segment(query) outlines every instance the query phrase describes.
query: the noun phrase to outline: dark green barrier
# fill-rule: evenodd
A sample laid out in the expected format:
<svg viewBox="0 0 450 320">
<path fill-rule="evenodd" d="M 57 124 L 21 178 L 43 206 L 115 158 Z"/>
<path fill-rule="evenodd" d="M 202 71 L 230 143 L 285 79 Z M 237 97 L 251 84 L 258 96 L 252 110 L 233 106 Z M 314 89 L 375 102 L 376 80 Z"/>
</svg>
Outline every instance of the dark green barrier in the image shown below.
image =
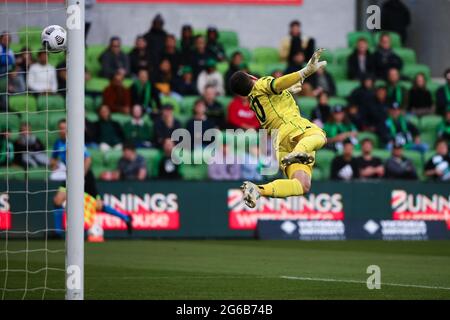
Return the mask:
<svg viewBox="0 0 450 320">
<path fill-rule="evenodd" d="M 314 182 L 312 193 L 305 197 L 295 197 L 288 199 L 264 199 L 256 210 L 248 210 L 243 206 L 238 189 L 240 182 L 172 182 L 155 180 L 146 182 L 108 183 L 99 182 L 98 187 L 105 202 L 121 210 L 133 213 L 136 230 L 133 236 L 140 237 L 239 238 L 254 237 L 256 218 L 329 219 L 355 218 L 394 219 L 416 218 L 432 220 L 444 220 L 450 211 L 449 184 L 410 182 L 350 182 Z M 11 211 L 10 236 L 23 236 L 28 222 L 28 231 L 34 231 L 30 236 L 43 236 L 42 230 L 53 228 L 53 214 L 47 211 L 53 209 L 52 198 L 59 184 L 50 183 L 47 188 L 44 182 L 9 182 L 9 193 L 0 193 L 0 229 L 6 227 L 8 221 L 6 212 Z M 125 225 L 116 218 L 102 214 L 98 214 L 107 237 L 126 236 Z"/>
</svg>

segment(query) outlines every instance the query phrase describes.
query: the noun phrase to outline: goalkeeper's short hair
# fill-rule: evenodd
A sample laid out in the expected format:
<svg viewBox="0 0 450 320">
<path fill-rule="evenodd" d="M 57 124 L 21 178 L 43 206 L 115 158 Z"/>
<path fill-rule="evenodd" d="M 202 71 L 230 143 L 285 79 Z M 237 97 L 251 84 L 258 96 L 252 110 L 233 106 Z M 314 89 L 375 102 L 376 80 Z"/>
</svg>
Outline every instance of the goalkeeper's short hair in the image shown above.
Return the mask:
<svg viewBox="0 0 450 320">
<path fill-rule="evenodd" d="M 230 88 L 232 92 L 241 96 L 248 96 L 250 93 L 252 89 L 254 84 L 253 81 L 248 74 L 242 71 L 237 71 L 230 77 L 229 84 Z"/>
</svg>

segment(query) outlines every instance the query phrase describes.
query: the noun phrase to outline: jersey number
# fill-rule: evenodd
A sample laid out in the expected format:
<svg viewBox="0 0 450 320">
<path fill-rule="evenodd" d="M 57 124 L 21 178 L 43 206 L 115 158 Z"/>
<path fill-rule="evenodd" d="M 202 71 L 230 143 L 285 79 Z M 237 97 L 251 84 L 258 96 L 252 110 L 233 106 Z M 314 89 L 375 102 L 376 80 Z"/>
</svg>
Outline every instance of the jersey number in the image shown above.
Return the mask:
<svg viewBox="0 0 450 320">
<path fill-rule="evenodd" d="M 251 108 L 255 113 L 258 119 L 261 123 L 264 123 L 266 120 L 266 115 L 262 105 L 261 104 L 258 99 L 258 98 L 255 97 L 251 99 Z"/>
</svg>

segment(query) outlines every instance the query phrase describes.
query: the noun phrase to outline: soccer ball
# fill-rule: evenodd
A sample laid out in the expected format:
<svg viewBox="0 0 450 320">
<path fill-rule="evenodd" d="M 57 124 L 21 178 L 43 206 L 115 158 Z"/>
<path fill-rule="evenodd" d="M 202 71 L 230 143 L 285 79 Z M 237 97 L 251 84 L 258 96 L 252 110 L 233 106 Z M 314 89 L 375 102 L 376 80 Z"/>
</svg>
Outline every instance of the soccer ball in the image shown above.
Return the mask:
<svg viewBox="0 0 450 320">
<path fill-rule="evenodd" d="M 65 50 L 67 41 L 67 34 L 65 29 L 58 25 L 52 25 L 45 27 L 41 34 L 41 42 L 44 48 L 51 52 L 59 52 Z"/>
</svg>

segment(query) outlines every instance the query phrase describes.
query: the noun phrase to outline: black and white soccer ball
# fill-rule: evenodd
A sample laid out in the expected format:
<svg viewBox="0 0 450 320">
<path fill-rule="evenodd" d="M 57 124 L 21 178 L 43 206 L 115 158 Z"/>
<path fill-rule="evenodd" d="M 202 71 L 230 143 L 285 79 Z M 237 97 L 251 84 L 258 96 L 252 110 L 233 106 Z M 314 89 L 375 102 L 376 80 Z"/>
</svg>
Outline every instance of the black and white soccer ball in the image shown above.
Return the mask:
<svg viewBox="0 0 450 320">
<path fill-rule="evenodd" d="M 67 39 L 67 34 L 65 29 L 58 25 L 50 25 L 43 29 L 41 36 L 41 43 L 45 49 L 51 52 L 58 52 L 62 51 L 66 49 Z"/>
</svg>

